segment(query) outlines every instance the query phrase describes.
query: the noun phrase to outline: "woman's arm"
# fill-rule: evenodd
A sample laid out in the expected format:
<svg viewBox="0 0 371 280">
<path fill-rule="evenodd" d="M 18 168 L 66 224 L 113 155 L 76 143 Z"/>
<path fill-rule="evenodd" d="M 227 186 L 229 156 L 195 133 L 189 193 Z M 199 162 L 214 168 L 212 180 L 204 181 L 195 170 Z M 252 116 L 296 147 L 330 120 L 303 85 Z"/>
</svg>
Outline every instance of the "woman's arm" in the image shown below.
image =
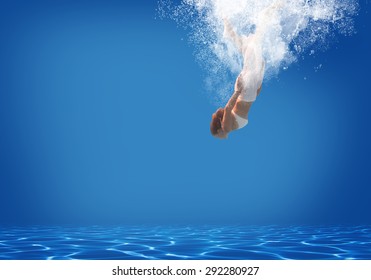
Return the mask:
<svg viewBox="0 0 371 280">
<path fill-rule="evenodd" d="M 222 124 L 222 128 L 225 133 L 228 133 L 233 130 L 236 129 L 235 124 L 235 119 L 233 115 L 232 116 L 232 111 L 237 101 L 237 99 L 240 93 L 238 92 L 234 92 L 232 96 L 228 102 L 224 109 L 224 112 Z"/>
<path fill-rule="evenodd" d="M 238 98 L 242 91 L 243 86 L 242 85 L 242 78 L 239 76 L 236 81 L 235 90 L 232 96 L 229 100 L 224 109 L 224 114 L 223 116 L 222 129 L 227 133 L 237 128 L 233 125 L 235 124 L 235 119 L 233 115 L 232 117 L 232 111 L 236 104 Z"/>
</svg>

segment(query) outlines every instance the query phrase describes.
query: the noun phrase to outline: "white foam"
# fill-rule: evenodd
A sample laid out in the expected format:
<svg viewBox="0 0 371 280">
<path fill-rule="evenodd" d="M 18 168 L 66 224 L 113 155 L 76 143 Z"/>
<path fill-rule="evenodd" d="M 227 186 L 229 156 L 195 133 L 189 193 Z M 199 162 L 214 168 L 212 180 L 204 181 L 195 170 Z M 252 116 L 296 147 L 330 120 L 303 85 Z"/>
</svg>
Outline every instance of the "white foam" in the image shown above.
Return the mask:
<svg viewBox="0 0 371 280">
<path fill-rule="evenodd" d="M 178 24 L 188 28 L 190 41 L 194 44 L 196 60 L 208 71 L 205 80 L 206 87 L 211 91 L 217 94 L 216 99 L 223 101 L 229 96 L 235 79 L 242 68 L 242 59 L 235 47 L 223 37 L 223 18 L 228 18 L 239 34 L 247 35 L 260 28 L 264 30 L 263 47 L 263 54 L 266 64 L 266 78 L 276 75 L 281 69 L 285 69 L 299 57 L 305 54 L 313 55 L 318 49 L 326 49 L 334 35 L 338 33 L 348 35 L 354 33 L 353 17 L 358 12 L 358 4 L 356 0 L 182 0 L 180 4 L 175 4 L 168 0 L 159 0 L 158 12 L 160 16 L 173 18 Z M 261 12 L 274 2 L 279 6 L 270 10 L 268 15 Z"/>
</svg>

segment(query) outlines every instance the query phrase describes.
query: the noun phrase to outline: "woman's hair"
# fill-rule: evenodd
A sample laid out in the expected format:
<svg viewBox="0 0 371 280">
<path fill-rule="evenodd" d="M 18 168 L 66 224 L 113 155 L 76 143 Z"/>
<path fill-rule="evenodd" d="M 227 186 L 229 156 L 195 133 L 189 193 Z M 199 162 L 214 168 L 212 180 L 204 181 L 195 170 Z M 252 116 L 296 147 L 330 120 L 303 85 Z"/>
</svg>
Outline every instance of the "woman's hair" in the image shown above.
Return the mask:
<svg viewBox="0 0 371 280">
<path fill-rule="evenodd" d="M 218 132 L 218 131 L 222 126 L 222 122 L 224 114 L 224 110 L 223 108 L 219 108 L 212 116 L 212 120 L 210 124 L 210 130 L 212 135 L 215 136 Z"/>
</svg>

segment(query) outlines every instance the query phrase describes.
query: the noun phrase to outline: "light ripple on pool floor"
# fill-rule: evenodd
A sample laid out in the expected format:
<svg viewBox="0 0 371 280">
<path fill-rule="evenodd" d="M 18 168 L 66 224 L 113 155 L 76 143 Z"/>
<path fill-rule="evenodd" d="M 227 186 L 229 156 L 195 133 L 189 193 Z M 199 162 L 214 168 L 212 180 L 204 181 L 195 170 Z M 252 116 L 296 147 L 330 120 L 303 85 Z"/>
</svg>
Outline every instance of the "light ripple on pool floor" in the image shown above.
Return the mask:
<svg viewBox="0 0 371 280">
<path fill-rule="evenodd" d="M 120 227 L 51 227 L 43 226 L 41 227 L 26 227 L 0 228 L 0 259 L 43 259 L 47 260 L 86 259 L 110 260 L 141 259 L 153 260 L 158 259 L 259 259 L 263 260 L 278 259 L 316 260 L 335 259 L 371 259 L 371 226 L 339 227 L 317 227 L 241 226 L 233 226 L 157 227 L 138 226 Z"/>
</svg>

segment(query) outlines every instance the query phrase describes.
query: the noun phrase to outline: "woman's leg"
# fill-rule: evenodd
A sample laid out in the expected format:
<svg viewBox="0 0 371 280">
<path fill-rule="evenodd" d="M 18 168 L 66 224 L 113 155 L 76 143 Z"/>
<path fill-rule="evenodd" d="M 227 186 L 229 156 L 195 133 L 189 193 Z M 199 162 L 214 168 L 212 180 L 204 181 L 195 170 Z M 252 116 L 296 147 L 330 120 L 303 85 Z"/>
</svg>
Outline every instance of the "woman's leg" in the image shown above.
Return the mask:
<svg viewBox="0 0 371 280">
<path fill-rule="evenodd" d="M 226 38 L 230 39 L 234 44 L 240 53 L 243 54 L 243 42 L 242 37 L 237 34 L 231 24 L 228 19 L 224 19 L 224 31 L 223 36 Z"/>
<path fill-rule="evenodd" d="M 256 25 L 256 32 L 254 32 L 260 36 L 263 36 L 266 30 L 269 28 L 270 24 L 275 17 L 275 13 L 277 12 L 284 7 L 285 3 L 285 0 L 277 0 L 272 3 L 272 4 L 265 8 L 259 13 L 258 18 Z"/>
</svg>

